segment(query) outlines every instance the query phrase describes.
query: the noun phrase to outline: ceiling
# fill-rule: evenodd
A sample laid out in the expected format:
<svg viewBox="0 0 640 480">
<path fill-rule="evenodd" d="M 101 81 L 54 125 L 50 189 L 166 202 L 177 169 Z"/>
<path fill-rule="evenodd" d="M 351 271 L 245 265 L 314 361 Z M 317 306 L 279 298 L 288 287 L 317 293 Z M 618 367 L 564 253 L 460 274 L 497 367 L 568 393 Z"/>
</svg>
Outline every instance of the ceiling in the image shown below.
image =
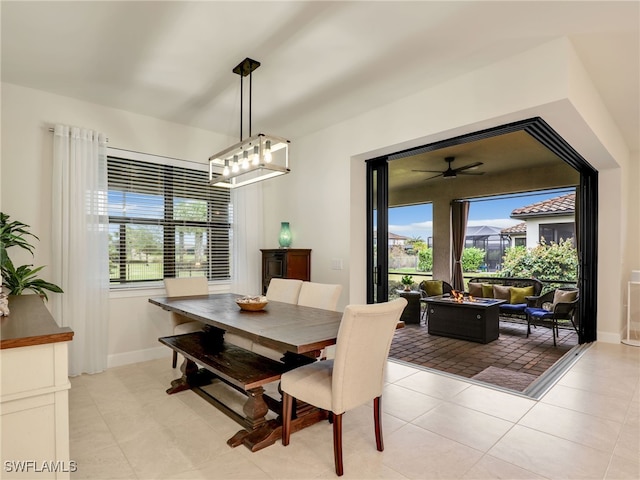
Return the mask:
<svg viewBox="0 0 640 480">
<path fill-rule="evenodd" d="M 635 1 L 537 2 L 432 1 L 416 2 L 268 2 L 126 2 L 61 2 L 1 1 L 2 80 L 137 113 L 239 137 L 240 107 L 240 81 L 231 69 L 247 56 L 263 63 L 253 75 L 253 132 L 262 131 L 294 139 L 382 105 L 560 37 L 568 36 L 631 150 L 639 149 L 639 3 Z"/>
<path fill-rule="evenodd" d="M 437 177 L 438 173 L 426 173 L 421 170 L 444 172 L 447 168 L 446 157 L 454 157 L 452 168 L 458 168 L 478 162 L 483 163 L 475 168 L 464 171 L 470 175 L 458 173 L 457 177 L 475 178 L 481 180 L 497 174 L 503 174 L 525 168 L 542 169 L 551 169 L 556 165 L 566 165 L 563 160 L 540 143 L 524 130 L 514 132 L 430 151 L 396 159 L 390 162 L 389 173 L 389 190 L 393 191 L 431 186 L 438 182 L 445 182 L 449 184 L 450 180 L 441 176 Z M 567 169 L 570 179 L 576 182 L 580 179 L 577 174 L 573 175 L 571 170 Z"/>
<path fill-rule="evenodd" d="M 240 77 L 231 70 L 247 56 L 263 63 L 253 74 L 252 133 L 260 131 L 294 139 L 382 105 L 560 37 L 568 36 L 631 150 L 639 150 L 640 114 L 640 3 L 636 1 L 538 2 L 431 1 L 405 2 L 170 2 L 82 2 L 1 2 L 2 80 L 95 103 L 223 133 L 233 137 L 240 136 Z M 453 168 L 480 161 L 484 164 L 472 172 L 483 172 L 482 178 L 513 169 L 557 164 L 563 161 L 522 131 L 392 161 L 390 169 L 390 189 L 408 189 L 446 180 L 442 177 L 426 181 L 434 175 L 413 170 L 446 170 L 446 156 L 456 156 Z M 244 136 L 248 136 L 246 102 Z"/>
</svg>

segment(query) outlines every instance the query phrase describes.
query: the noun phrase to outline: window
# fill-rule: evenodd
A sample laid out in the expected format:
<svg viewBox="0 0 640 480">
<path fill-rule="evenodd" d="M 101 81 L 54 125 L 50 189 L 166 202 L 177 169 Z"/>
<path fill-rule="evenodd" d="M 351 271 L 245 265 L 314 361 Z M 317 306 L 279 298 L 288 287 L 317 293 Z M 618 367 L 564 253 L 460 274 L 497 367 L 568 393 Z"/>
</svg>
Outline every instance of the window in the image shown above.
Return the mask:
<svg viewBox="0 0 640 480">
<path fill-rule="evenodd" d="M 558 243 L 562 240 L 571 240 L 572 244 L 574 244 L 575 228 L 575 223 L 553 223 L 549 224 L 539 224 L 539 236 L 540 240 L 544 239 L 547 244 L 553 242 Z"/>
<path fill-rule="evenodd" d="M 148 281 L 159 281 L 166 277 L 204 276 L 211 280 L 225 280 L 230 278 L 230 260 L 231 210 L 229 189 L 208 185 L 208 166 L 165 158 L 128 152 L 127 158 L 108 156 L 109 247 L 110 281 L 112 285 Z"/>
<path fill-rule="evenodd" d="M 516 237 L 514 240 L 514 246 L 525 246 L 526 248 L 526 238 L 524 237 Z"/>
</svg>

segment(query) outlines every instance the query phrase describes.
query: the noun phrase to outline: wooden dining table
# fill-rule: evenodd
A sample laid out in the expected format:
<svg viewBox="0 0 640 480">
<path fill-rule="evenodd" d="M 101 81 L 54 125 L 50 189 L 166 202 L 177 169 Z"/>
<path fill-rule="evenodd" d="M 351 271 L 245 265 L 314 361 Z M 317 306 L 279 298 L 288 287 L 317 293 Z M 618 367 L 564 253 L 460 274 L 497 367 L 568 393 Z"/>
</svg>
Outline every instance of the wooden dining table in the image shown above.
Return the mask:
<svg viewBox="0 0 640 480">
<path fill-rule="evenodd" d="M 233 447 L 243 444 L 254 452 L 274 443 L 281 436 L 281 403 L 279 398 L 265 394 L 264 385 L 279 380 L 281 374 L 296 367 L 316 361 L 323 348 L 335 344 L 342 315 L 338 312 L 272 301 L 261 311 L 242 311 L 236 302 L 240 295 L 229 293 L 202 296 L 149 298 L 149 302 L 164 309 L 204 323 L 204 331 L 159 338 L 161 342 L 184 356 L 185 360 L 181 367 L 182 377 L 173 381 L 167 393 L 172 394 L 189 388 L 245 427 L 226 442 Z M 203 388 L 216 379 L 221 380 L 231 387 L 245 394 L 247 398 L 241 414 Z M 228 332 L 246 338 L 254 345 L 259 345 L 283 353 L 279 362 L 224 341 L 224 335 Z M 299 404 L 292 426 L 293 432 L 328 417 L 327 412 Z M 279 418 L 269 420 L 265 418 L 269 410 L 276 412 Z"/>
</svg>

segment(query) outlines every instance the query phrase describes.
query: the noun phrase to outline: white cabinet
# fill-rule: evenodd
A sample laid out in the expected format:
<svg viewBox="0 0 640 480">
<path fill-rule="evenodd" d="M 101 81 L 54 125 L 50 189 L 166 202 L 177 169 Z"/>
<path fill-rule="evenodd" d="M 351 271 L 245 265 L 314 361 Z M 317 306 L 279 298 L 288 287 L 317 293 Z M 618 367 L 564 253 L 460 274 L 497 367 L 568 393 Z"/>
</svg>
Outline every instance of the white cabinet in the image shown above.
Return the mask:
<svg viewBox="0 0 640 480">
<path fill-rule="evenodd" d="M 10 297 L 9 304 L 11 314 L 7 317 L 2 317 L 0 340 L 0 372 L 1 376 L 0 405 L 1 452 L 2 468 L 1 478 L 68 479 L 74 467 L 69 458 L 69 424 L 68 391 L 70 387 L 68 376 L 68 356 L 67 347 L 73 336 L 72 329 L 58 327 L 39 297 L 35 295 Z"/>
</svg>

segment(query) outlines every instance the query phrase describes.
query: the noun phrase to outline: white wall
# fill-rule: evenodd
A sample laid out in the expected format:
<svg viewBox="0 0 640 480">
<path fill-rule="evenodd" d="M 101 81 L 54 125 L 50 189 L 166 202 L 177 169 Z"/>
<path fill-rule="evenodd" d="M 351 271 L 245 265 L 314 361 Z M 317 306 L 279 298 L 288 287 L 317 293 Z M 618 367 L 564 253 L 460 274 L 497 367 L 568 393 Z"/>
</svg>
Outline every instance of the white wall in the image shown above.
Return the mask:
<svg viewBox="0 0 640 480">
<path fill-rule="evenodd" d="M 622 218 L 628 219 L 637 232 L 638 216 L 629 216 L 629 208 L 635 209 L 622 195 L 620 185 L 632 179 L 625 173 L 629 167 L 629 152 L 567 40 L 560 39 L 491 66 L 469 73 L 416 95 L 371 111 L 300 139 L 293 139 L 292 175 L 265 185 L 265 238 L 276 240 L 280 219 L 290 220 L 299 240 L 298 246 L 312 248 L 316 256 L 312 266 L 312 275 L 318 280 L 344 281 L 343 300 L 349 303 L 363 303 L 366 297 L 366 223 L 365 167 L 364 160 L 491 127 L 538 116 L 546 121 L 601 173 L 599 231 L 600 238 L 598 296 L 598 336 L 599 340 L 618 341 L 624 325 L 620 284 L 628 269 L 622 264 L 623 250 L 631 247 L 631 239 L 623 229 Z M 326 259 L 334 257 L 348 259 L 348 273 L 332 271 Z"/>
<path fill-rule="evenodd" d="M 31 226 L 33 231 L 40 239 L 37 245 L 34 259 L 20 252 L 11 252 L 17 262 L 41 265 L 51 264 L 51 252 L 48 247 L 50 236 L 51 159 L 53 138 L 48 128 L 56 123 L 60 123 L 91 128 L 106 133 L 109 139 L 109 146 L 119 148 L 189 160 L 206 162 L 210 154 L 227 146 L 237 140 L 199 129 L 192 128 L 44 92 L 2 83 L 2 160 L 1 199 L 2 211 Z M 171 334 L 169 315 L 148 303 L 148 296 L 164 295 L 164 289 L 160 289 L 112 293 L 110 304 L 109 345 L 109 366 L 161 356 L 169 356 L 171 351 L 157 342 L 158 336 Z M 47 268 L 42 271 L 42 278 L 47 278 Z"/>
</svg>

